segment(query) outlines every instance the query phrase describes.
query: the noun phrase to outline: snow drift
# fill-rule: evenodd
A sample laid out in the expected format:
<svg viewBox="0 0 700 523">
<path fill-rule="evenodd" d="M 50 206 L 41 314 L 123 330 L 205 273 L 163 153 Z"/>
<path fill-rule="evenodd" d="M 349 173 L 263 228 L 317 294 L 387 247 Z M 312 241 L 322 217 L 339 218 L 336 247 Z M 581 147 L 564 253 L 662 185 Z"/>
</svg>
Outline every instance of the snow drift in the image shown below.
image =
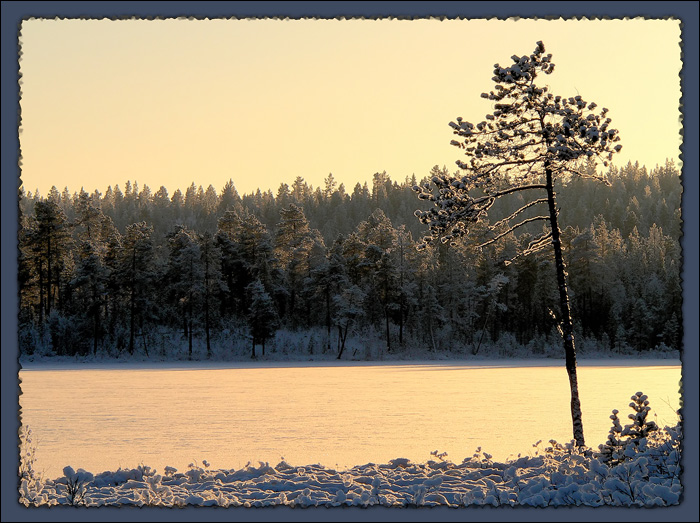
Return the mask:
<svg viewBox="0 0 700 523">
<path fill-rule="evenodd" d="M 680 424 L 672 428 L 666 427 L 620 448 L 615 460 L 607 459 L 605 453 L 550 441 L 551 446 L 543 448 L 537 444 L 533 455 L 501 463 L 492 462 L 490 456 L 480 450 L 459 464 L 440 459 L 419 464 L 406 459 L 394 459 L 386 464 L 364 464 L 341 472 L 318 465 L 293 466 L 284 461 L 273 467 L 268 463 L 250 464 L 238 470 L 210 470 L 209 463 L 192 464 L 183 473 L 167 466 L 162 475 L 147 466 L 93 474 L 81 469 L 64 468 L 64 477 L 45 481 L 28 473 L 20 482 L 19 501 L 26 506 L 83 505 L 90 507 L 125 505 L 179 507 L 183 506 L 264 507 L 282 505 L 294 507 L 384 506 L 388 507 L 433 506 L 459 507 L 485 505 L 500 506 L 554 506 L 571 505 L 602 506 L 666 506 L 678 504 L 682 493 L 680 478 Z"/>
</svg>

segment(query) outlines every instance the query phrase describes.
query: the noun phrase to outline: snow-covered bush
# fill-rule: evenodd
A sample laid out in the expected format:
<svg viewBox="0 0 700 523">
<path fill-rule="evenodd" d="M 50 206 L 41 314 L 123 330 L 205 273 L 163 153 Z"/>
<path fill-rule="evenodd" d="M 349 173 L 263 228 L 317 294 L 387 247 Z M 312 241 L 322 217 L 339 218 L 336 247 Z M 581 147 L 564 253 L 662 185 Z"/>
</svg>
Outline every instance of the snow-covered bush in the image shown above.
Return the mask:
<svg viewBox="0 0 700 523">
<path fill-rule="evenodd" d="M 19 430 L 19 441 L 20 439 L 19 450 L 20 455 L 19 464 L 19 475 L 21 479 L 34 480 L 37 476 L 36 472 L 34 469 L 34 464 L 36 457 L 36 444 L 33 443 L 32 432 L 28 426 L 21 426 Z"/>
<path fill-rule="evenodd" d="M 194 462 L 184 474 L 168 466 L 163 477 L 146 467 L 97 474 L 91 482 L 91 474 L 66 468 L 65 477 L 47 481 L 37 492 L 21 491 L 20 502 L 26 505 L 84 504 L 89 507 L 110 506 L 153 506 L 176 507 L 186 506 L 259 507 L 283 505 L 293 507 L 323 506 L 327 507 L 380 505 L 390 507 L 425 506 L 535 506 L 540 507 L 609 505 L 651 507 L 678 504 L 681 494 L 679 454 L 680 428 L 676 427 L 650 432 L 648 448 L 621 464 L 611 467 L 598 459 L 590 449 L 582 449 L 574 443 L 560 444 L 555 442 L 534 456 L 527 456 L 501 463 L 495 462 L 480 449 L 461 464 L 453 464 L 437 451 L 430 453 L 440 460 L 419 464 L 404 458 L 394 459 L 383 465 L 369 464 L 356 466 L 348 470 L 338 471 L 318 465 L 292 466 L 283 461 L 274 468 L 261 461 L 258 467 L 249 464 L 238 470 L 210 470 L 205 461 L 202 468 Z M 67 494 L 68 485 L 73 485 L 74 498 Z"/>
<path fill-rule="evenodd" d="M 72 505 L 79 505 L 85 503 L 85 496 L 89 483 L 93 481 L 94 477 L 92 473 L 88 472 L 81 468 L 79 468 L 77 472 L 70 466 L 66 466 L 63 470 L 65 482 L 65 496 L 68 503 Z"/>
<path fill-rule="evenodd" d="M 648 443 L 647 439 L 650 434 L 658 430 L 658 425 L 654 421 L 646 419 L 650 410 L 648 398 L 641 392 L 637 392 L 631 399 L 630 406 L 634 412 L 627 416 L 633 422 L 623 427 L 618 417 L 619 410 L 614 409 L 610 417 L 613 422 L 606 443 L 599 446 L 599 457 L 606 463 L 613 466 L 620 464 L 633 457 L 640 452 L 646 450 Z"/>
<path fill-rule="evenodd" d="M 43 487 L 42 476 L 35 471 L 34 466 L 36 455 L 36 445 L 33 441 L 32 432 L 30 428 L 26 426 L 21 426 L 19 432 L 19 438 L 20 442 L 19 449 L 19 469 L 20 485 L 19 490 L 20 496 L 19 501 L 26 506 L 33 505 L 38 505 L 46 502 L 48 498 L 45 494 L 41 494 Z"/>
<path fill-rule="evenodd" d="M 474 468 L 490 468 L 493 464 L 492 455 L 482 451 L 482 449 L 479 445 L 476 449 L 473 455 L 464 459 L 462 464 Z"/>
<path fill-rule="evenodd" d="M 18 330 L 18 344 L 21 354 L 32 355 L 37 351 L 42 352 L 42 348 L 45 350 L 43 346 L 40 333 L 35 324 L 28 322 L 20 323 Z"/>
</svg>

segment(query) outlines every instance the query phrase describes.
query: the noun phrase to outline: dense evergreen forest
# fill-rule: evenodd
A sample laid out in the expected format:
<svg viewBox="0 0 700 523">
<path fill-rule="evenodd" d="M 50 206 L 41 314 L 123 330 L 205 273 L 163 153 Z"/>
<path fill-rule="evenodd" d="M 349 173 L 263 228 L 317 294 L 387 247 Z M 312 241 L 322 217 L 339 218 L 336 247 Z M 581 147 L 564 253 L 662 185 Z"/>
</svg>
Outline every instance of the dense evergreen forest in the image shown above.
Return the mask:
<svg viewBox="0 0 700 523">
<path fill-rule="evenodd" d="M 516 255 L 541 228 L 524 228 L 480 250 L 482 223 L 455 245 L 440 243 L 417 249 L 427 231 L 413 214 L 428 205 L 415 196 L 416 176 L 397 182 L 384 171 L 349 191 L 329 174 L 322 187 L 312 187 L 300 177 L 276 190 L 240 196 L 231 180 L 220 190 L 192 185 L 184 191 L 152 190 L 135 182 L 107 188 L 106 193 L 52 189 L 47 196 L 20 191 L 19 272 L 19 343 L 21 354 L 197 359 L 210 358 L 272 357 L 296 359 L 315 355 L 345 359 L 442 355 L 558 355 L 556 279 L 550 249 L 524 257 Z M 608 185 L 580 176 L 564 179 L 558 189 L 563 245 L 579 352 L 592 348 L 598 353 L 631 354 L 681 349 L 681 176 L 672 161 L 650 171 L 636 163 L 607 170 Z M 489 214 L 493 224 L 524 204 L 516 193 Z M 446 170 L 435 165 L 428 177 Z M 593 164 L 581 166 L 593 174 Z"/>
</svg>

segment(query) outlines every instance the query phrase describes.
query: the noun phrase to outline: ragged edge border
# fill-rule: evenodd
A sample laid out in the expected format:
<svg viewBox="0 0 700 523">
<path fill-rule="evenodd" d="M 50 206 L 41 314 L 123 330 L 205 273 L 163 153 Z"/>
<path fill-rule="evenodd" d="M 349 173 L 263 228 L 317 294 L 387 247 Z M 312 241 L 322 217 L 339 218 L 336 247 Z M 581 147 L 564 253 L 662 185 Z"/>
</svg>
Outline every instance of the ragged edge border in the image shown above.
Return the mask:
<svg viewBox="0 0 700 523">
<path fill-rule="evenodd" d="M 64 521 L 117 520 L 124 517 L 123 508 L 103 508 L 98 512 L 59 507 L 27 512 L 17 504 L 18 381 L 17 316 L 18 296 L 17 277 L 18 200 L 20 155 L 18 132 L 21 116 L 19 108 L 19 34 L 22 21 L 33 18 L 190 19 L 228 18 L 233 19 L 373 19 L 380 18 L 402 20 L 425 19 L 609 19 L 629 18 L 678 19 L 681 23 L 681 133 L 683 140 L 681 148 L 683 198 L 681 243 L 683 266 L 681 276 L 683 287 L 683 409 L 684 413 L 683 476 L 684 496 L 680 506 L 664 508 L 650 515 L 682 521 L 698 520 L 698 428 L 698 354 L 696 350 L 698 335 L 698 172 L 698 88 L 698 4 L 694 2 L 639 2 L 634 4 L 635 14 L 630 14 L 630 3 L 616 1 L 556 3 L 542 2 L 376 2 L 175 2 L 171 3 L 141 2 L 10 2 L 2 3 L 2 260 L 2 498 L 2 521 L 30 519 Z M 464 520 L 461 511 L 436 509 L 413 511 L 376 508 L 370 514 L 390 520 L 422 520 L 427 518 Z M 223 510 L 202 512 L 193 506 L 178 511 L 143 508 L 154 521 L 190 519 L 229 520 L 232 514 Z M 551 511 L 493 511 L 486 509 L 478 513 L 484 520 L 509 517 L 525 521 L 557 521 L 561 515 Z M 625 520 L 639 514 L 630 509 L 578 507 L 568 509 L 567 515 L 572 521 L 585 520 L 593 515 Z M 301 520 L 325 520 L 330 516 L 341 519 L 339 512 L 325 513 L 322 509 L 288 510 L 280 507 L 274 514 L 278 519 Z M 245 511 L 246 519 L 270 518 L 270 511 Z M 350 519 L 360 516 L 355 510 L 341 512 Z"/>
</svg>

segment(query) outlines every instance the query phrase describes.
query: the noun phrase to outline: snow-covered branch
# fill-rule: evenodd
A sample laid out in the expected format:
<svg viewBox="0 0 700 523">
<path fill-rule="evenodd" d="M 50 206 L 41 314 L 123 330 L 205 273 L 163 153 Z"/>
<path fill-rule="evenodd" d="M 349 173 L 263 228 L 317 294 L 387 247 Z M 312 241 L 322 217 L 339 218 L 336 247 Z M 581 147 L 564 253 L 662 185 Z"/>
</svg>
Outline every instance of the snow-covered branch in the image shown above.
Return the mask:
<svg viewBox="0 0 700 523">
<path fill-rule="evenodd" d="M 507 217 L 495 223 L 491 228 L 495 229 L 508 222 L 523 212 L 527 209 L 539 203 L 547 203 L 547 198 L 542 198 L 540 199 L 534 200 L 524 205 Z"/>
<path fill-rule="evenodd" d="M 549 217 L 543 216 L 537 216 L 525 220 L 511 227 L 507 230 L 488 241 L 479 245 L 478 247 L 482 248 L 495 242 L 501 238 L 512 232 L 517 229 L 527 224 L 535 221 L 542 220 L 546 221 L 549 220 Z"/>
</svg>

